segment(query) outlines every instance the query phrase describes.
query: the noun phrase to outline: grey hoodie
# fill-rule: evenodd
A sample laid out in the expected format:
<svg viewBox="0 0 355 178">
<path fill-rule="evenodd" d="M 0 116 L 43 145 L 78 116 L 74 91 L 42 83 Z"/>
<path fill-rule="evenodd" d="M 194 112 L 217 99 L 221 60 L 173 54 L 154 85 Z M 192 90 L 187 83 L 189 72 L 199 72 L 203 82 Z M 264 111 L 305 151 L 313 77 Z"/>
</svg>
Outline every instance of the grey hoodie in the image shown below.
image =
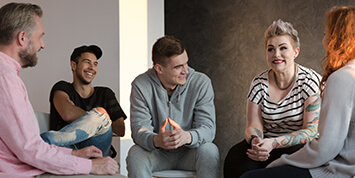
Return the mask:
<svg viewBox="0 0 355 178">
<path fill-rule="evenodd" d="M 170 101 L 166 90 L 161 83 L 154 68 L 150 69 L 146 72 L 138 76 L 132 83 L 131 98 L 130 96 L 131 108 L 130 117 L 131 123 L 132 137 L 135 143 L 149 151 L 152 151 L 156 149 L 153 143 L 153 136 L 158 134 L 160 125 L 163 123 L 166 118 L 170 118 L 179 124 L 183 130 L 191 132 L 192 137 L 192 141 L 190 145 L 184 145 L 188 147 L 197 148 L 202 144 L 208 142 L 212 142 L 215 136 L 215 118 L 214 95 L 212 85 L 210 80 L 206 75 L 196 71 L 189 67 L 188 70 L 189 72 L 186 77 L 187 82 L 183 85 L 178 85 L 172 95 Z M 165 130 L 173 130 L 172 126 L 168 124 Z"/>
</svg>

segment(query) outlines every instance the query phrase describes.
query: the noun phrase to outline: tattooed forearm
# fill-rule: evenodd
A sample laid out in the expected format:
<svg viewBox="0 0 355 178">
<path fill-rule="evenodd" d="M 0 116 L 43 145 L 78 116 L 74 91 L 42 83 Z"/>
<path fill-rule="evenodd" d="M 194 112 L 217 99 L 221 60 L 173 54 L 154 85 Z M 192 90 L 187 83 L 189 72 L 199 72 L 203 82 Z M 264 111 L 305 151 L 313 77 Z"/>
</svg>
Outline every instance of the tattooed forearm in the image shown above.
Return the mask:
<svg viewBox="0 0 355 178">
<path fill-rule="evenodd" d="M 273 149 L 274 148 L 278 148 L 280 144 L 277 142 L 276 138 L 275 138 L 272 144 Z"/>
<path fill-rule="evenodd" d="M 303 144 L 308 142 L 312 140 L 317 136 L 318 132 L 318 122 L 319 118 L 318 116 L 319 112 L 317 112 L 316 115 L 317 115 L 312 121 L 308 122 L 308 129 L 303 129 L 284 136 L 284 139 L 281 140 L 279 144 L 280 147 L 287 147 L 299 144 Z"/>
<path fill-rule="evenodd" d="M 311 121 L 307 123 L 307 129 L 302 129 L 283 136 L 279 137 L 274 141 L 273 146 L 276 146 L 276 148 L 281 148 L 293 146 L 299 144 L 303 144 L 308 142 L 312 140 L 316 137 L 317 137 L 318 133 L 319 110 L 321 105 L 321 99 L 319 94 L 314 94 L 316 95 L 312 95 L 317 98 L 305 108 L 306 113 L 307 112 L 312 112 L 307 114 L 309 115 L 310 113 L 312 118 L 314 114 L 314 119 Z"/>
<path fill-rule="evenodd" d="M 258 129 L 254 127 L 253 126 L 253 130 L 259 138 L 263 139 L 263 133 Z"/>
</svg>

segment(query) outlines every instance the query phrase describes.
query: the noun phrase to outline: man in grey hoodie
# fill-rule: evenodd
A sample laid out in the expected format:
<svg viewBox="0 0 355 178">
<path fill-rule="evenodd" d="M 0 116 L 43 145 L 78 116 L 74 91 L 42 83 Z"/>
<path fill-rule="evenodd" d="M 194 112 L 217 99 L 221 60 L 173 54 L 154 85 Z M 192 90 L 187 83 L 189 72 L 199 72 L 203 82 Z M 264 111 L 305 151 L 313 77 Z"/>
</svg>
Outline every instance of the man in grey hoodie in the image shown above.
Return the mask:
<svg viewBox="0 0 355 178">
<path fill-rule="evenodd" d="M 132 146 L 128 154 L 127 161 L 128 176 L 131 178 L 152 178 L 152 172 L 170 169 L 196 171 L 197 178 L 217 178 L 219 165 L 219 152 L 217 147 L 212 142 L 215 136 L 215 118 L 214 95 L 211 81 L 206 75 L 196 71 L 188 66 L 188 56 L 184 47 L 181 41 L 171 36 L 164 36 L 155 42 L 152 55 L 154 67 L 137 77 L 132 83 L 131 98 L 131 123 L 132 137 L 136 145 Z"/>
</svg>

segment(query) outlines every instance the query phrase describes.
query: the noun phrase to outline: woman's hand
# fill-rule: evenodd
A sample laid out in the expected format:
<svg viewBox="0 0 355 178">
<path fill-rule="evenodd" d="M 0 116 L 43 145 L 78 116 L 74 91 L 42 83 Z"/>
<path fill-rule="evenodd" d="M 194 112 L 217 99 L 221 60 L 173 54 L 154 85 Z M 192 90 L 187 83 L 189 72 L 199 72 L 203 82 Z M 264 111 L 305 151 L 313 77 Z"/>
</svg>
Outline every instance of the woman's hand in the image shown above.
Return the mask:
<svg viewBox="0 0 355 178">
<path fill-rule="evenodd" d="M 251 149 L 249 149 L 247 150 L 247 154 L 249 158 L 255 161 L 266 161 L 269 157 L 270 156 L 269 153 L 271 150 L 269 152 L 269 150 L 262 147 L 262 146 L 264 143 L 264 139 L 262 140 L 258 137 L 254 139 L 253 138 L 251 145 L 252 145 Z"/>
<path fill-rule="evenodd" d="M 269 153 L 275 148 L 275 143 L 276 139 L 274 138 L 266 138 L 262 140 L 262 144 L 260 145 L 260 149 L 267 150 L 268 154 Z"/>
</svg>

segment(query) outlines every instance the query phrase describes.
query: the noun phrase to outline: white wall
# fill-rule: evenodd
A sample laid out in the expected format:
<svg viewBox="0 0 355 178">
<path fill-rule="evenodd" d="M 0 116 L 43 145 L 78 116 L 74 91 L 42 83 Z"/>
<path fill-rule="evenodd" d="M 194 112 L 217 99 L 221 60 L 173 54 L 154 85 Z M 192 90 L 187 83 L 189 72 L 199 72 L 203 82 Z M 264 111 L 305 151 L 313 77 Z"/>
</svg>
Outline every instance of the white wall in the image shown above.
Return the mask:
<svg viewBox="0 0 355 178">
<path fill-rule="evenodd" d="M 136 76 L 146 71 L 148 67 L 152 67 L 151 52 L 152 46 L 156 39 L 164 35 L 164 0 L 136 0 L 120 1 L 120 2 L 119 18 L 120 22 L 120 40 L 119 44 L 120 48 L 120 86 L 129 86 L 129 88 L 125 87 L 120 87 L 120 95 L 122 107 L 129 112 L 130 106 L 129 99 L 131 83 Z M 126 121 L 126 135 L 121 140 L 120 152 L 121 174 L 127 175 L 126 164 L 125 159 L 129 149 L 133 144 L 131 137 L 130 124 Z"/>
<path fill-rule="evenodd" d="M 49 112 L 49 96 L 50 90 L 55 83 L 60 80 L 72 81 L 72 74 L 69 63 L 69 58 L 74 48 L 86 44 L 96 44 L 101 47 L 103 51 L 103 55 L 99 62 L 98 74 L 94 80 L 93 85 L 109 86 L 116 94 L 116 96 L 128 117 L 125 122 L 127 130 L 125 139 L 121 140 L 120 153 L 119 158 L 121 165 L 121 174 L 127 175 L 125 160 L 129 148 L 133 143 L 130 137 L 129 114 L 129 91 L 119 95 L 121 89 L 130 91 L 132 80 L 140 73 L 144 72 L 147 68 L 152 66 L 151 57 L 151 52 L 152 46 L 156 39 L 164 35 L 164 0 L 122 0 L 105 0 L 101 1 L 95 0 L 18 0 L 15 2 L 25 2 L 34 3 L 40 6 L 44 12 L 42 19 L 41 18 L 45 32 L 44 41 L 46 46 L 45 49 L 38 53 L 39 61 L 36 67 L 20 70 L 20 74 L 27 88 L 31 102 L 35 111 Z M 146 57 L 137 59 L 139 63 L 145 63 L 145 67 L 138 70 L 134 67 L 125 64 L 122 60 L 129 60 L 132 58 L 124 58 L 119 62 L 119 22 L 119 1 L 125 1 L 136 5 L 130 7 L 132 12 L 128 17 L 124 17 L 134 26 L 136 16 L 134 12 L 141 8 L 141 3 L 145 3 L 145 12 L 144 16 L 139 18 L 146 18 L 144 30 L 137 33 L 144 33 L 144 39 L 133 39 L 137 34 L 127 34 L 133 30 L 130 30 L 121 35 L 130 37 L 136 43 L 144 43 L 145 48 L 135 53 L 144 53 Z M 119 69 L 120 64 L 122 68 L 127 68 L 130 70 L 120 75 Z M 13 1 L 9 0 L 0 0 L 0 6 Z M 128 78 L 130 79 L 125 82 L 119 85 L 119 81 Z M 115 146 L 120 144 L 114 143 Z"/>
<path fill-rule="evenodd" d="M 115 93 L 118 98 L 118 82 L 119 78 L 118 69 L 118 0 L 107 0 L 103 1 L 91 0 L 18 0 L 15 2 L 28 2 L 40 5 L 44 13 L 42 19 L 45 34 L 44 38 L 45 48 L 38 53 L 39 59 L 37 67 L 21 70 L 20 74 L 27 88 L 32 105 L 35 111 L 49 112 L 49 94 L 53 84 L 60 80 L 64 80 L 72 82 L 72 74 L 69 63 L 69 58 L 74 48 L 86 44 L 96 44 L 101 47 L 103 51 L 103 55 L 99 62 L 98 73 L 92 85 L 101 85 L 110 87 Z M 0 0 L 0 6 L 12 1 L 7 0 Z"/>
</svg>

